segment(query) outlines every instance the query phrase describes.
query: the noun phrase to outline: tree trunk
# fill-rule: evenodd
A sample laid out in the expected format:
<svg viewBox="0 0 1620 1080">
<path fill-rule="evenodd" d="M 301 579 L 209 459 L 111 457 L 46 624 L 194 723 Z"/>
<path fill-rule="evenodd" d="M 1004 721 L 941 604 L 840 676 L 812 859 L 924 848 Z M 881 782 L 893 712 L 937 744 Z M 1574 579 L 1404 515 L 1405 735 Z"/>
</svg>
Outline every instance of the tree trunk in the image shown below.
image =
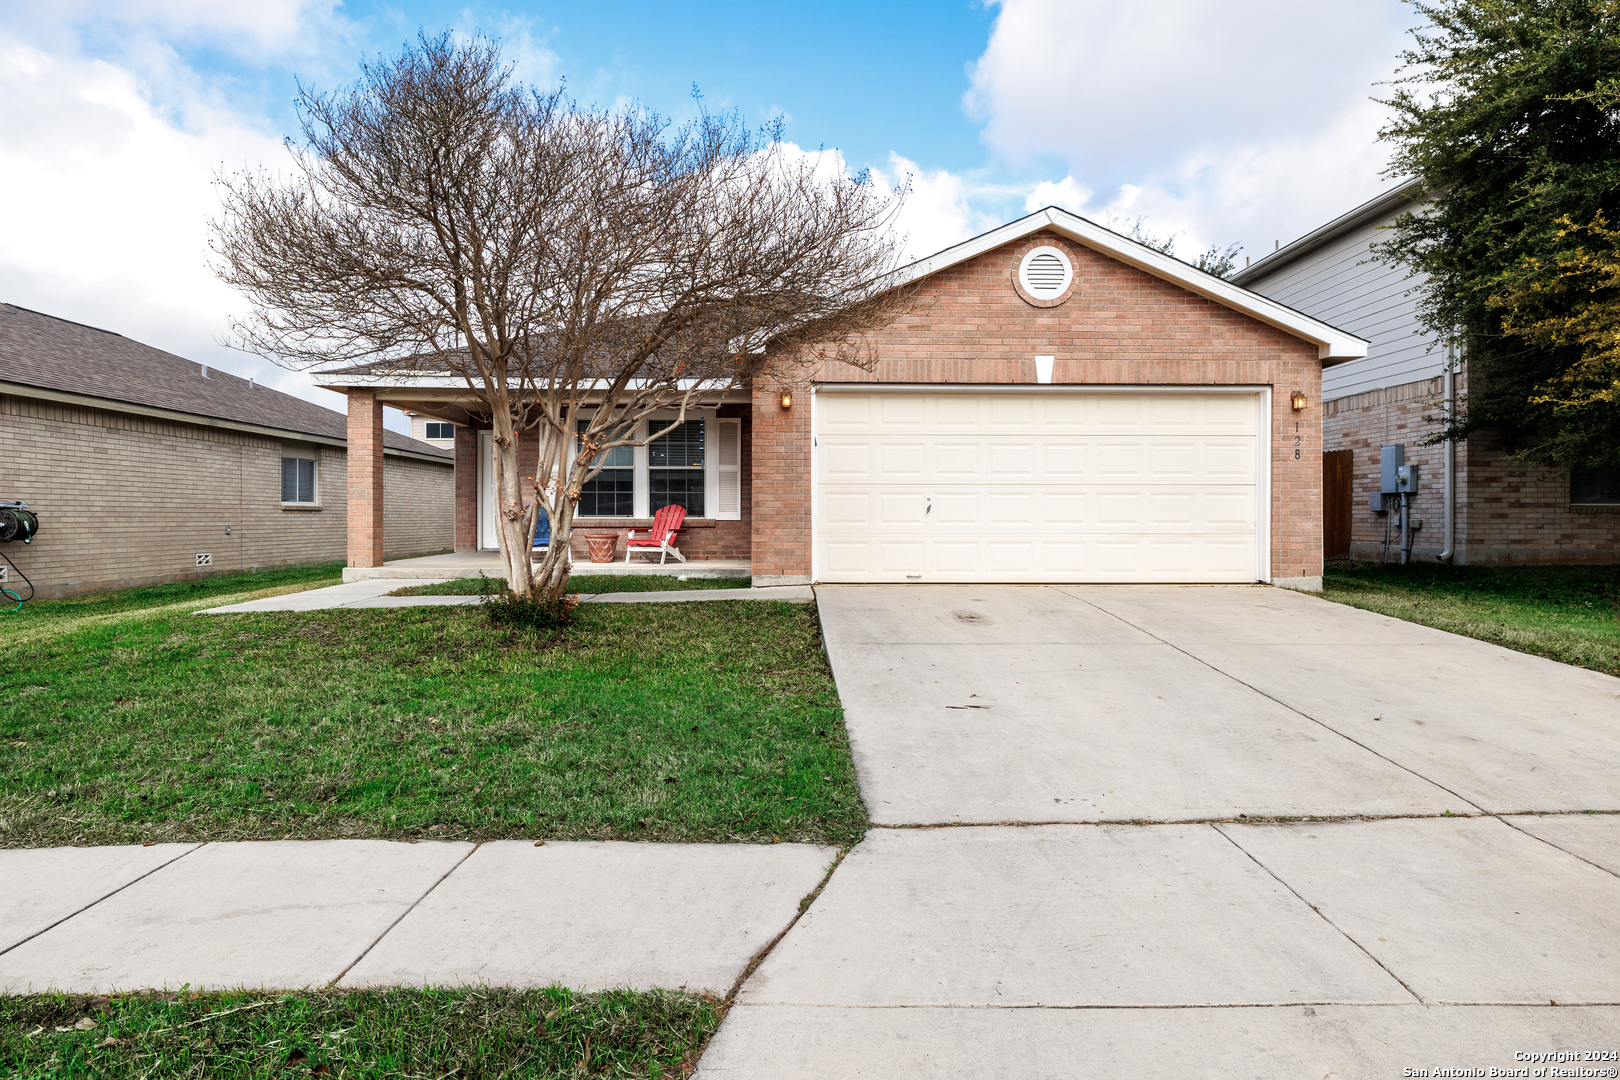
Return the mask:
<svg viewBox="0 0 1620 1080">
<path fill-rule="evenodd" d="M 507 582 L 514 596 L 532 598 L 534 590 L 531 556 L 532 540 L 537 515 L 535 506 L 525 507 L 519 472 L 517 439 L 510 418 L 497 415 L 493 441 L 498 545 Z"/>
</svg>

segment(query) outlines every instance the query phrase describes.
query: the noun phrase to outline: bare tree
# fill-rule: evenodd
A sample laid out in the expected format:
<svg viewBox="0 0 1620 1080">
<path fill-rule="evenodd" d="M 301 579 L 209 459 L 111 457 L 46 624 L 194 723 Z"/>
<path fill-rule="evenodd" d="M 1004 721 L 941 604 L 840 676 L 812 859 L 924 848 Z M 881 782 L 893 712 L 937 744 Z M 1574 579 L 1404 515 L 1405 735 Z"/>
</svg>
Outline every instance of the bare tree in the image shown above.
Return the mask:
<svg viewBox="0 0 1620 1080">
<path fill-rule="evenodd" d="M 520 596 L 560 597 L 567 581 L 567 541 L 581 491 L 614 447 L 644 444 L 673 430 L 697 402 L 727 388 L 746 386 L 769 354 L 871 366 L 867 335 L 903 311 L 906 290 L 888 288 L 898 246 L 890 229 L 900 196 L 787 151 L 776 125 L 755 133 L 732 114 L 675 126 L 642 109 L 578 108 L 560 89 L 544 92 L 515 85 L 492 40 L 457 41 L 448 35 L 422 39 L 395 57 L 364 65 L 358 83 L 333 95 L 299 89 L 302 146 L 290 142 L 291 176 L 245 173 L 220 178 L 224 209 L 211 234 L 217 274 L 251 300 L 252 314 L 233 328 L 238 345 L 293 368 L 360 361 L 378 375 L 460 375 L 493 427 L 500 544 L 508 585 Z M 540 512 L 550 519 L 553 541 L 537 573 L 529 555 Z M 519 433 L 537 429 L 538 455 L 528 470 L 519 459 Z M 637 422 L 667 409 L 677 418 L 636 440 Z"/>
</svg>

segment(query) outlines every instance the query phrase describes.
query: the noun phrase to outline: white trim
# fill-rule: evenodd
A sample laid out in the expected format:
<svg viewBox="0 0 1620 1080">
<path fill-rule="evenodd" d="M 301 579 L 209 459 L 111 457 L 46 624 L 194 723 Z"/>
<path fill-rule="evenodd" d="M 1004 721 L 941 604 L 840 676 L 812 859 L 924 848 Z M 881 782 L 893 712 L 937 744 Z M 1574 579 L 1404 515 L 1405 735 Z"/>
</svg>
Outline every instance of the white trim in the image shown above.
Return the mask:
<svg viewBox="0 0 1620 1080">
<path fill-rule="evenodd" d="M 486 528 L 493 529 L 494 523 L 489 520 L 490 515 L 488 503 L 493 497 L 493 430 L 482 430 L 478 433 L 477 498 L 477 533 L 475 544 L 476 550 L 492 550 L 484 546 Z"/>
<path fill-rule="evenodd" d="M 816 526 L 819 519 L 819 488 L 817 440 L 818 433 L 817 412 L 818 392 L 829 387 L 812 384 L 810 388 L 810 415 L 809 432 L 812 440 L 809 476 L 810 488 L 810 527 L 808 539 L 811 557 L 810 582 L 819 582 L 821 578 L 818 554 L 819 546 L 816 541 Z"/>
<path fill-rule="evenodd" d="M 1032 394 L 1046 393 L 1095 394 L 1119 393 L 1137 395 L 1147 393 L 1182 394 L 1190 391 L 1252 395 L 1270 388 L 1262 384 L 1050 384 L 965 384 L 827 383 L 813 385 L 812 392 L 899 393 L 928 393 L 932 394 L 961 393 L 978 395 L 987 393 Z"/>
<path fill-rule="evenodd" d="M 1367 356 L 1369 343 L 1363 339 L 1189 265 L 1060 208 L 1049 207 L 899 269 L 891 279 L 891 287 L 909 283 L 971 259 L 1047 228 L 1070 240 L 1317 345 L 1321 361 L 1338 362 Z"/>
<path fill-rule="evenodd" d="M 1271 450 L 1272 442 L 1272 387 L 1259 387 L 1259 434 L 1257 451 L 1259 455 L 1260 501 L 1259 535 L 1257 544 L 1258 558 L 1258 581 L 1271 584 L 1271 529 L 1272 487 Z"/>
</svg>

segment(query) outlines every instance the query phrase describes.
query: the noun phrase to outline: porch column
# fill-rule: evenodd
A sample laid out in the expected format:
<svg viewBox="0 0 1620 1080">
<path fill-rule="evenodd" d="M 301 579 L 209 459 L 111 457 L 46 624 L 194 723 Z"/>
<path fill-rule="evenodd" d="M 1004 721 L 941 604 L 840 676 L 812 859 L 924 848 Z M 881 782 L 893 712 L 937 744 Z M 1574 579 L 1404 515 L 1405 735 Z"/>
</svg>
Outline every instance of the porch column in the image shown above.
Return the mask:
<svg viewBox="0 0 1620 1080">
<path fill-rule="evenodd" d="M 460 551 L 473 551 L 479 548 L 479 538 L 477 534 L 479 463 L 477 459 L 478 432 L 468 425 L 459 423 L 455 426 L 454 461 L 454 498 L 455 550 Z"/>
<path fill-rule="evenodd" d="M 384 505 L 383 406 L 373 390 L 352 388 L 347 391 L 348 401 L 347 458 L 347 562 L 349 567 L 377 567 L 384 563 Z"/>
</svg>

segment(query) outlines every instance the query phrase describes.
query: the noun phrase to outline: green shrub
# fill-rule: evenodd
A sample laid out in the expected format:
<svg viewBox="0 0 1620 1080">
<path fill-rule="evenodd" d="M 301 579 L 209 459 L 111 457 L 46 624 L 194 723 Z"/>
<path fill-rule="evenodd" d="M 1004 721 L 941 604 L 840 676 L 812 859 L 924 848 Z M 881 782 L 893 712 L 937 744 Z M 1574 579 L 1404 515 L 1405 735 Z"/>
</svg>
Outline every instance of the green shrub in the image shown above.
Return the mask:
<svg viewBox="0 0 1620 1080">
<path fill-rule="evenodd" d="M 572 623 L 574 612 L 580 602 L 580 594 L 566 594 L 554 600 L 536 596 L 520 597 L 513 593 L 502 579 L 490 578 L 480 582 L 480 604 L 493 625 L 517 629 L 526 629 L 546 633 L 563 631 Z"/>
</svg>

